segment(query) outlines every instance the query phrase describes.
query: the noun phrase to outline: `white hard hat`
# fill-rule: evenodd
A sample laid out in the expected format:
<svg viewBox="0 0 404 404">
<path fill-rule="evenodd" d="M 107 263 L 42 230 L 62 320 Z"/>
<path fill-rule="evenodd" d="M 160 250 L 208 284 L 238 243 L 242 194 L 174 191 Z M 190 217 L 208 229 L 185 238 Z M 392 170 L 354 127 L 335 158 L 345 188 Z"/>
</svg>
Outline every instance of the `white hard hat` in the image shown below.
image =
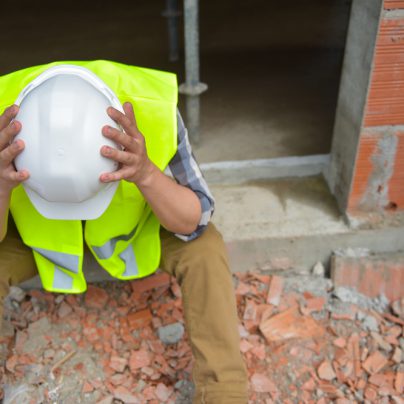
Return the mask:
<svg viewBox="0 0 404 404">
<path fill-rule="evenodd" d="M 87 69 L 73 65 L 58 65 L 48 69 L 27 85 L 17 98 L 16 103 L 20 108 L 16 119 L 22 123 L 22 129 L 16 138 L 24 139 L 26 149 L 14 160 L 17 170 L 25 169 L 29 171 L 30 177 L 23 185 L 31 201 L 40 214 L 50 219 L 88 220 L 97 218 L 106 210 L 114 195 L 118 182 L 105 184 L 99 181 L 100 173 L 116 171 L 118 164 L 100 154 L 101 146 L 105 144 L 115 148 L 120 147 L 102 135 L 102 126 L 107 125 L 118 128 L 117 124 L 108 116 L 106 110 L 111 105 L 122 112 L 121 104 L 112 90 L 97 76 Z"/>
</svg>

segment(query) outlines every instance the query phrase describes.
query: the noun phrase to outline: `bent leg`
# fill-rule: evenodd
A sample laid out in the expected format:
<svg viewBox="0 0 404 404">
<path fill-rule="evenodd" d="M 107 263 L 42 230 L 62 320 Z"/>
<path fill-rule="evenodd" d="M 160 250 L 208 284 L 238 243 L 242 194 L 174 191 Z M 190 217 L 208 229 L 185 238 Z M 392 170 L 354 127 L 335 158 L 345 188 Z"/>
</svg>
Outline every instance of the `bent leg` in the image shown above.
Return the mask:
<svg viewBox="0 0 404 404">
<path fill-rule="evenodd" d="M 235 295 L 224 243 L 222 237 L 212 223 L 204 232 L 198 239 L 188 242 L 183 242 L 165 230 L 161 230 L 162 252 L 161 269 L 176 277 L 181 288 L 183 299 L 185 321 L 195 361 L 193 372 L 193 378 L 196 388 L 194 403 L 230 404 L 247 403 L 247 373 L 239 348 L 238 322 Z"/>
<path fill-rule="evenodd" d="M 3 305 L 4 299 L 8 294 L 10 285 L 16 285 L 37 275 L 37 271 L 32 252 L 28 247 L 24 245 L 15 227 L 14 223 L 10 219 L 9 227 L 6 238 L 0 244 L 0 330 L 3 316 Z"/>
</svg>

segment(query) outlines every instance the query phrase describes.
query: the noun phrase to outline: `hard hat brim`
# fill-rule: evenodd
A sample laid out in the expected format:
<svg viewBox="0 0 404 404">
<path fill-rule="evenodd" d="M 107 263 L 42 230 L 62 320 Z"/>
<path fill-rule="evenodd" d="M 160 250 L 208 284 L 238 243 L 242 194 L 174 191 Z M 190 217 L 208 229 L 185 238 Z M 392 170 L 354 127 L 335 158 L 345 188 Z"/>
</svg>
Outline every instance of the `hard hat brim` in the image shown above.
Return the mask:
<svg viewBox="0 0 404 404">
<path fill-rule="evenodd" d="M 24 188 L 33 205 L 41 215 L 48 219 L 67 220 L 76 220 L 80 217 L 80 220 L 91 220 L 96 219 L 102 215 L 107 208 L 111 201 L 120 182 L 111 183 L 92 198 L 79 203 L 72 203 L 50 202 L 44 199 L 31 189 L 23 185 Z"/>
</svg>

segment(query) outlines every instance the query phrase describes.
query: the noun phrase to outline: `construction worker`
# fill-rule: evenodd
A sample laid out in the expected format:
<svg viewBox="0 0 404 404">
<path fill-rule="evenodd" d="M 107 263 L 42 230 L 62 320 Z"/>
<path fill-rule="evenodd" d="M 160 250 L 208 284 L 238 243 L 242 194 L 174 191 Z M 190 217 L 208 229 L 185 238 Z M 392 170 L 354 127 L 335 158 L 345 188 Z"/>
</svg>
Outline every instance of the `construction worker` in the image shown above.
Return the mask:
<svg viewBox="0 0 404 404">
<path fill-rule="evenodd" d="M 164 108 L 171 112 L 176 103 L 176 90 L 170 92 L 168 107 L 162 106 L 161 99 L 156 100 L 160 113 L 160 127 L 174 128 L 176 145 L 169 160 L 154 158 L 149 157 L 158 155 L 158 146 L 149 147 L 149 137 L 156 124 L 155 116 L 148 122 L 147 114 L 142 113 L 165 87 L 156 87 L 157 82 L 170 79 L 165 73 L 125 66 L 104 61 L 76 63 L 90 70 L 106 81 L 108 77 L 102 73 L 106 70 L 120 76 L 119 83 L 108 83 L 116 94 L 124 93 L 127 100 L 121 107 L 107 107 L 107 113 L 112 124 L 102 126 L 103 144 L 97 151 L 104 159 L 120 167 L 99 175 L 99 184 L 132 187 L 146 203 L 139 217 L 148 209 L 161 226 L 143 230 L 151 241 L 153 232 L 157 232 L 162 254 L 153 253 L 160 246 L 152 248 L 144 261 L 155 263 L 153 269 L 146 268 L 142 274 L 142 258 L 137 256 L 140 274 L 131 274 L 128 260 L 123 259 L 123 255 L 113 255 L 108 259 L 95 253 L 102 248 L 89 246 L 98 262 L 113 275 L 121 279 L 132 279 L 152 273 L 159 267 L 177 279 L 183 295 L 185 321 L 195 362 L 193 373 L 195 388 L 194 403 L 247 403 L 247 374 L 240 352 L 234 291 L 223 239 L 210 220 L 214 207 L 214 201 L 192 153 L 186 129 L 179 113 L 164 115 Z M 24 104 L 1 107 L 0 125 L 0 321 L 2 317 L 3 301 L 12 285 L 16 285 L 40 273 L 45 290 L 79 293 L 85 291 L 85 281 L 81 270 L 70 271 L 50 254 L 46 254 L 46 246 L 61 234 L 70 234 L 65 227 L 58 227 L 61 231 L 45 234 L 49 226 L 63 226 L 82 221 L 63 221 L 47 219 L 37 212 L 35 200 L 26 195 L 31 174 L 26 168 L 18 169 L 14 163 L 28 151 L 25 141 L 19 137 L 25 126 L 18 118 Z M 24 70 L 0 80 L 0 106 L 6 103 L 19 92 L 53 64 Z M 142 244 L 141 236 L 130 241 L 129 249 L 137 254 L 136 243 Z M 142 83 L 138 89 L 127 90 L 131 80 Z M 72 256 L 58 245 L 53 249 L 62 256 Z M 116 192 L 106 211 L 112 209 L 119 192 Z M 59 282 L 66 278 L 70 279 L 70 290 Z M 119 203 L 123 212 L 127 203 L 123 196 Z M 71 209 L 60 209 L 61 204 L 55 203 L 56 209 L 63 213 Z M 81 147 L 79 142 L 73 145 L 78 153 Z M 81 251 L 76 261 L 82 263 Z M 170 150 L 165 145 L 161 143 L 162 150 Z M 107 231 L 113 231 L 115 226 L 111 224 Z M 144 91 L 137 99 L 136 91 Z M 147 99 L 148 104 L 142 104 L 142 99 Z M 159 79 L 151 84 L 153 77 Z"/>
</svg>

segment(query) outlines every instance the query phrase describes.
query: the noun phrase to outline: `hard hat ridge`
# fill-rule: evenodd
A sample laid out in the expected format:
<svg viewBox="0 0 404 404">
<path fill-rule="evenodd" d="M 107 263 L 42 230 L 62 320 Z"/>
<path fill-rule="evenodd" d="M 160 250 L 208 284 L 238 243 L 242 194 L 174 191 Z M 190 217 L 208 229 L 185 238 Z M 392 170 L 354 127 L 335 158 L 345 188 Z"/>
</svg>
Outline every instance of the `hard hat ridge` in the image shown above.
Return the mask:
<svg viewBox="0 0 404 404">
<path fill-rule="evenodd" d="M 117 124 L 108 116 L 106 110 L 111 105 L 122 111 L 121 104 L 112 90 L 97 76 L 87 69 L 74 65 L 57 65 L 46 70 L 23 89 L 16 101 L 20 108 L 17 118 L 22 124 L 22 128 L 17 137 L 24 140 L 25 148 L 15 161 L 17 169 L 27 169 L 30 173 L 30 177 L 24 184 L 25 190 L 36 209 L 44 216 L 51 219 L 69 219 L 84 220 L 98 218 L 105 210 L 111 201 L 117 187 L 118 183 L 105 184 L 100 182 L 99 177 L 102 172 L 114 171 L 118 164 L 102 156 L 99 151 L 104 144 L 117 148 L 116 144 L 103 136 L 101 130 L 105 124 L 118 128 Z"/>
</svg>

